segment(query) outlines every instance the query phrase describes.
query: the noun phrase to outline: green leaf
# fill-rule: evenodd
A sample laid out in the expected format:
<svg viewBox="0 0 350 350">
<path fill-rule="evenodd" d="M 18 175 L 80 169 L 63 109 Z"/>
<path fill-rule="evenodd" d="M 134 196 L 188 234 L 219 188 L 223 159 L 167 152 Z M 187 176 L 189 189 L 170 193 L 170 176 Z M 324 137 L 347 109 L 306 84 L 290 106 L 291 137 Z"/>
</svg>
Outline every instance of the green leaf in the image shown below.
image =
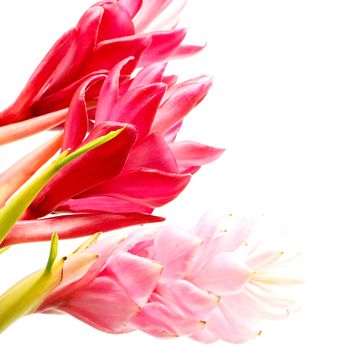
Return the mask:
<svg viewBox="0 0 350 350">
<path fill-rule="evenodd" d="M 36 310 L 51 291 L 59 285 L 62 279 L 63 266 L 65 259 L 56 260 L 57 253 L 58 237 L 56 233 L 52 236 L 50 253 L 46 268 L 35 273 L 22 280 L 0 296 L 0 333 L 2 332 L 18 319 Z"/>
<path fill-rule="evenodd" d="M 6 246 L 8 247 L 0 248 L 0 255 L 4 253 L 8 250 L 9 250 L 11 246 Z"/>
<path fill-rule="evenodd" d="M 2 209 L 0 209 L 0 245 L 13 226 L 23 214 L 27 208 L 50 179 L 61 170 L 64 166 L 78 157 L 103 144 L 109 141 L 120 134 L 125 128 L 121 128 L 108 134 L 95 139 L 70 154 L 68 150 L 64 152 L 32 180 L 16 193 Z"/>
</svg>

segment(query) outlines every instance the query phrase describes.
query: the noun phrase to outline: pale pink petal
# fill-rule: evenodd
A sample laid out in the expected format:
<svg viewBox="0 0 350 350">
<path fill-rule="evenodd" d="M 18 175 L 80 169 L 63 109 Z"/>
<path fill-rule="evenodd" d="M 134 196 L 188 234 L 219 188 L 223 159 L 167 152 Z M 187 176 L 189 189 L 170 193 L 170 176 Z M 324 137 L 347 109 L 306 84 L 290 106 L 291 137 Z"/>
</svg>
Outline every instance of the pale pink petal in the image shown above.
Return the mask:
<svg viewBox="0 0 350 350">
<path fill-rule="evenodd" d="M 231 343 L 239 344 L 254 338 L 258 337 L 258 332 L 251 331 L 250 329 L 239 324 L 233 323 L 230 322 L 218 308 L 213 314 L 209 320 L 207 321 L 205 329 L 209 331 L 218 338 Z"/>
<path fill-rule="evenodd" d="M 161 303 L 156 301 L 145 304 L 143 309 L 132 319 L 131 324 L 135 326 L 140 330 L 156 337 L 165 338 L 189 335 L 202 329 L 204 325 L 203 322 L 178 315 L 170 311 L 168 307 L 165 306 Z"/>
<path fill-rule="evenodd" d="M 284 253 L 282 251 L 270 250 L 266 250 L 268 251 L 257 252 L 248 256 L 246 261 L 248 265 L 252 267 L 252 269 L 257 270 L 263 269 L 271 265 L 283 256 Z"/>
<path fill-rule="evenodd" d="M 106 275 L 106 274 L 117 281 L 137 304 L 141 307 L 146 303 L 156 286 L 162 270 L 162 266 L 158 263 L 148 259 L 125 252 L 114 252 L 108 260 L 104 271 L 102 271 L 102 275 Z"/>
<path fill-rule="evenodd" d="M 179 279 L 172 281 L 160 281 L 157 287 L 156 292 L 177 306 L 185 316 L 192 318 L 203 320 L 207 320 L 218 305 L 219 301 L 219 297 L 197 287 L 188 281 Z"/>
<path fill-rule="evenodd" d="M 286 299 L 277 297 L 274 295 L 269 295 L 263 292 L 256 292 L 251 288 L 247 288 L 244 294 L 246 298 L 251 305 L 263 318 L 270 319 L 274 320 L 283 319 L 287 317 L 290 313 L 290 309 L 296 305 L 290 300 Z"/>
<path fill-rule="evenodd" d="M 254 285 L 250 285 L 247 287 L 247 291 L 252 295 L 259 299 L 264 303 L 270 305 L 274 307 L 280 308 L 289 309 L 295 306 L 295 302 L 296 301 L 285 298 L 277 296 L 276 294 L 271 292 L 271 293 L 262 292 L 258 287 L 257 289 Z"/>
<path fill-rule="evenodd" d="M 160 228 L 158 233 L 155 238 L 154 244 L 155 254 L 154 259 L 162 264 L 164 268 L 162 275 L 162 278 L 184 278 L 195 255 L 196 255 L 202 241 L 193 236 L 189 235 L 184 231 L 176 227 L 168 225 L 170 226 L 164 226 Z"/>
<path fill-rule="evenodd" d="M 207 45 L 181 45 L 174 51 L 172 55 L 172 59 L 177 59 L 189 57 L 194 55 L 202 51 L 206 46 Z"/>
<path fill-rule="evenodd" d="M 194 340 L 200 342 L 204 344 L 209 344 L 213 343 L 219 339 L 215 336 L 215 335 L 205 328 L 204 329 L 198 332 L 196 332 L 190 335 L 189 337 Z"/>
<path fill-rule="evenodd" d="M 144 31 L 147 27 L 162 11 L 169 6 L 172 0 L 143 0 L 141 8 L 137 14 L 134 19 L 135 28 L 136 32 L 140 32 Z"/>
<path fill-rule="evenodd" d="M 184 8 L 187 2 L 187 0 L 174 0 L 176 1 L 172 1 L 171 6 L 168 6 L 166 10 L 152 23 L 148 29 L 152 31 L 157 30 L 167 30 L 171 29 L 176 28 L 178 24 L 180 19 L 180 15 Z"/>
<path fill-rule="evenodd" d="M 255 309 L 254 305 L 251 301 L 246 298 L 245 293 L 242 293 L 234 295 L 229 295 L 222 297 L 221 302 L 222 303 L 221 307 L 224 313 L 227 314 L 231 313 L 240 320 L 240 322 L 249 326 L 254 325 L 262 319 L 262 315 Z"/>
<path fill-rule="evenodd" d="M 123 289 L 114 281 L 105 277 L 99 277 L 83 289 L 74 292 L 67 300 L 65 304 L 60 305 L 60 309 L 70 314 L 88 324 L 98 329 L 108 332 L 117 332 L 120 327 L 123 327 L 126 322 L 137 313 L 139 309 L 137 305 Z"/>
<path fill-rule="evenodd" d="M 99 258 L 98 255 L 92 252 L 83 251 L 78 254 L 73 254 L 66 258 L 64 265 L 64 269 L 63 273 L 62 280 L 59 286 L 55 291 L 56 293 L 60 290 L 64 290 L 75 282 L 83 278 L 88 272 L 91 267 L 96 261 Z"/>
<path fill-rule="evenodd" d="M 215 294 L 220 295 L 227 295 L 241 292 L 253 275 L 253 271 L 248 266 L 234 258 L 231 253 L 222 253 L 217 255 L 214 259 L 201 270 L 194 275 L 191 272 L 191 281 L 202 289 L 206 289 Z"/>
</svg>

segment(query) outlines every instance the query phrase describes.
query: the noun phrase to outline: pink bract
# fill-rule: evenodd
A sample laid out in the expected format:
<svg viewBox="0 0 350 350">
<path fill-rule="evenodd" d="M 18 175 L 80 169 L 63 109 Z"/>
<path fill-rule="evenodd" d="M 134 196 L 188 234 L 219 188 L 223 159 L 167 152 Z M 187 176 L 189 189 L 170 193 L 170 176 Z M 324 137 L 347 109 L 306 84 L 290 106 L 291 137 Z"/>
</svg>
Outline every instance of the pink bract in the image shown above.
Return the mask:
<svg viewBox="0 0 350 350">
<path fill-rule="evenodd" d="M 273 277 L 273 269 L 283 258 L 280 251 L 265 249 L 261 246 L 252 249 L 245 244 L 251 230 L 242 223 L 227 231 L 223 230 L 219 218 L 206 215 L 200 222 L 196 229 L 189 232 L 174 226 L 164 226 L 154 231 L 138 231 L 126 237 L 103 240 L 69 257 L 64 267 L 62 284 L 47 298 L 37 311 L 47 313 L 68 313 L 96 328 L 110 333 L 124 333 L 139 329 L 154 336 L 164 338 L 180 336 L 188 336 L 198 341 L 210 343 L 220 339 L 234 343 L 240 343 L 256 337 L 261 333 L 257 323 L 263 318 L 277 319 L 286 317 L 295 302 L 276 296 L 273 292 L 274 285 L 293 283 L 293 280 Z M 99 256 L 94 264 L 87 269 L 83 268 L 85 258 L 92 254 Z"/>
</svg>

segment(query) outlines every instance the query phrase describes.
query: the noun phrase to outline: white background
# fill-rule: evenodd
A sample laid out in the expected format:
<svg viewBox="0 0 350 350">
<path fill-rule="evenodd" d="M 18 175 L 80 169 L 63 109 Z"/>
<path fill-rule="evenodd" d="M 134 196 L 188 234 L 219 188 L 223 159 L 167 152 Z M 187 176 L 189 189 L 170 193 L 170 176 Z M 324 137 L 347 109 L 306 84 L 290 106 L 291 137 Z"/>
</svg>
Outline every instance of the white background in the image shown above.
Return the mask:
<svg viewBox="0 0 350 350">
<path fill-rule="evenodd" d="M 346 349 L 349 345 L 349 255 L 350 149 L 349 128 L 350 108 L 350 8 L 347 1 L 275 0 L 240 1 L 218 0 L 191 0 L 183 16 L 183 24 L 188 27 L 192 41 L 209 43 L 207 49 L 200 56 L 174 64 L 171 68 L 188 76 L 207 73 L 215 77 L 215 85 L 205 101 L 187 120 L 182 137 L 228 148 L 226 154 L 217 162 L 203 169 L 196 175 L 188 189 L 176 201 L 157 212 L 180 224 L 191 225 L 209 208 L 218 208 L 265 217 L 271 225 L 271 231 L 282 230 L 303 252 L 306 281 L 301 298 L 302 311 L 285 321 L 268 323 L 260 339 L 241 345 L 241 349 L 278 349 L 323 348 Z M 13 100 L 40 59 L 62 32 L 73 26 L 84 9 L 92 3 L 88 0 L 63 1 L 1 1 L 0 14 L 0 107 L 4 108 Z M 69 317 L 36 315 L 22 319 L 0 337 L 1 349 L 33 348 L 53 350 L 78 346 L 85 349 L 139 347 L 146 349 L 231 349 L 232 345 L 223 342 L 205 346 L 187 339 L 159 340 L 138 332 L 120 336 L 101 333 Z M 47 243 L 14 248 L 0 258 L 0 290 L 4 290 L 19 278 L 43 265 L 47 252 Z M 39 138 L 0 149 L 0 168 L 4 168 L 38 142 Z M 61 246 L 63 254 L 70 247 L 69 242 Z"/>
</svg>

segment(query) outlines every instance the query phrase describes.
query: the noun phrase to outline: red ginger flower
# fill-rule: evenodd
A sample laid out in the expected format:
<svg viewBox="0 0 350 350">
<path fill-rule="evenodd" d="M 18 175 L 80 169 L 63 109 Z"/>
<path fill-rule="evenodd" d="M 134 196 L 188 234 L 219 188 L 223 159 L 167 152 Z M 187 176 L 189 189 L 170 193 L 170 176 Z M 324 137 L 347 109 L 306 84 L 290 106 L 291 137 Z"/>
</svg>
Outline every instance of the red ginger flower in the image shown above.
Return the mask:
<svg viewBox="0 0 350 350">
<path fill-rule="evenodd" d="M 220 222 L 217 217 L 205 216 L 194 231 L 189 232 L 174 226 L 165 226 L 155 231 L 138 231 L 125 238 L 104 240 L 67 258 L 63 270 L 63 281 L 46 299 L 36 312 L 49 313 L 68 313 L 96 328 L 110 333 L 124 333 L 138 329 L 157 337 L 188 336 L 198 341 L 209 343 L 220 339 L 234 343 L 240 343 L 256 337 L 261 333 L 256 324 L 263 318 L 278 319 L 286 317 L 295 302 L 274 295 L 273 286 L 295 284 L 297 280 L 274 276 L 274 271 L 283 261 L 285 257 L 280 250 L 265 249 L 261 244 L 252 248 L 245 243 L 251 231 L 242 223 L 232 227 L 229 231 L 223 230 Z M 96 261 L 91 265 L 91 256 L 96 256 Z"/>
<path fill-rule="evenodd" d="M 144 68 L 131 80 L 122 80 L 120 73 L 131 60 L 126 60 L 114 67 L 103 84 L 96 109 L 88 110 L 86 98 L 89 88 L 102 77 L 95 77 L 84 83 L 74 96 L 66 121 L 63 148 L 75 149 L 84 143 L 118 128 L 125 127 L 119 138 L 93 151 L 70 164 L 47 184 L 28 209 L 26 218 L 42 217 L 53 211 L 90 212 L 107 212 L 111 213 L 138 212 L 150 213 L 154 208 L 165 204 L 172 200 L 186 187 L 191 177 L 202 165 L 214 160 L 224 151 L 194 142 L 174 142 L 185 115 L 203 99 L 211 85 L 211 79 L 204 76 L 177 84 L 173 79 L 163 76 L 165 65 L 154 65 Z M 88 136 L 84 141 L 91 119 L 95 122 Z"/>
<path fill-rule="evenodd" d="M 6 109 L 0 113 L 0 126 L 13 123 L 68 107 L 75 92 L 82 82 L 97 73 L 106 73 L 116 64 L 131 55 L 136 58 L 123 67 L 122 75 L 129 75 L 137 66 L 141 67 L 152 63 L 193 54 L 202 48 L 195 46 L 180 46 L 187 32 L 183 29 L 172 29 L 143 34 L 143 30 L 173 1 L 165 0 L 110 0 L 99 2 L 87 10 L 78 23 L 76 27 L 65 33 L 55 44 L 37 68 L 14 103 Z M 89 99 L 93 102 L 98 94 L 98 88 L 90 92 Z M 176 20 L 178 12 L 173 16 Z M 50 127 L 54 126 L 51 122 Z"/>
</svg>

